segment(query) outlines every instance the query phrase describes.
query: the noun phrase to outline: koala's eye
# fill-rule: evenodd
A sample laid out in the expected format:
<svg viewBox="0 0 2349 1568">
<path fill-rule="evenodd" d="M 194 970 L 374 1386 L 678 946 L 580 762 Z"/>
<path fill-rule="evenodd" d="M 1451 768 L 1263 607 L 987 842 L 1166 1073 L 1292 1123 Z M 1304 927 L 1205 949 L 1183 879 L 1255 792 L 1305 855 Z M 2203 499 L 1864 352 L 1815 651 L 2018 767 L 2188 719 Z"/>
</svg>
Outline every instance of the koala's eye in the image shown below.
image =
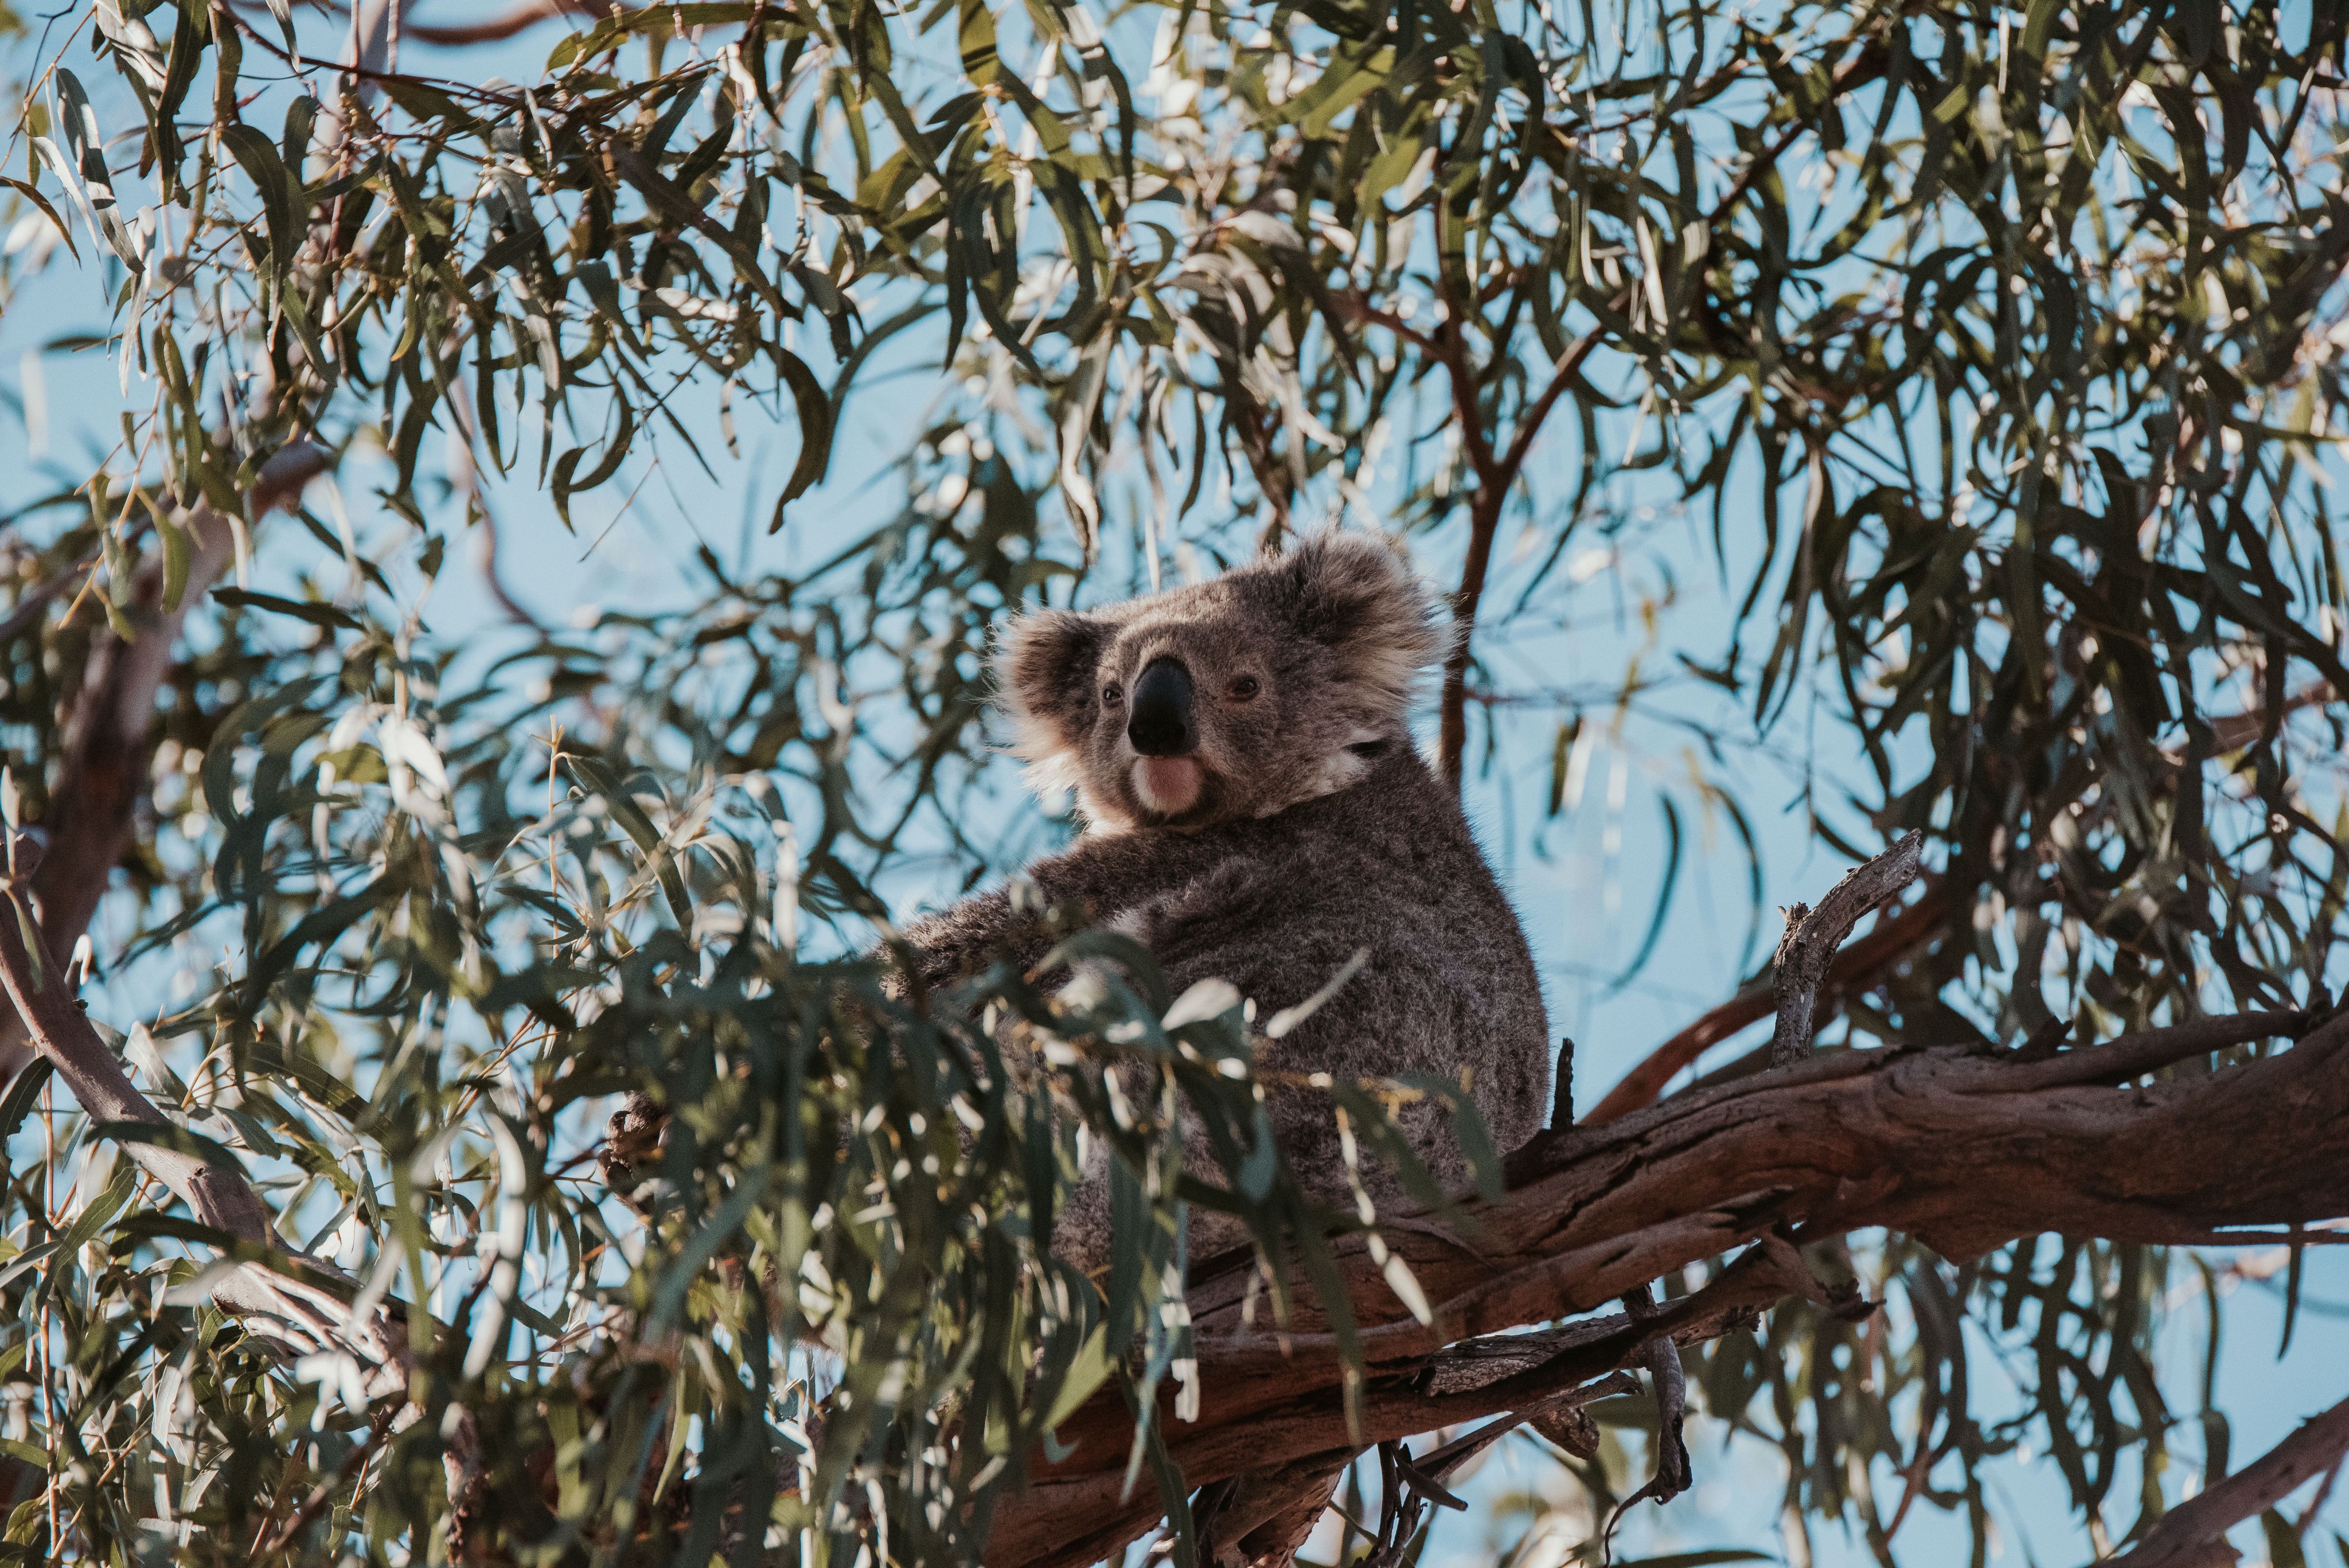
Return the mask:
<svg viewBox="0 0 2349 1568">
<path fill-rule="evenodd" d="M 1122 702 L 1123 697 L 1122 686 L 1115 682 L 1110 682 L 1103 686 L 1102 692 L 1102 701 L 1106 706 L 1115 706 Z"/>
<path fill-rule="evenodd" d="M 1243 675 L 1234 680 L 1229 688 L 1230 694 L 1235 700 L 1246 701 L 1254 698 L 1260 692 L 1260 683 L 1255 677 Z"/>
</svg>

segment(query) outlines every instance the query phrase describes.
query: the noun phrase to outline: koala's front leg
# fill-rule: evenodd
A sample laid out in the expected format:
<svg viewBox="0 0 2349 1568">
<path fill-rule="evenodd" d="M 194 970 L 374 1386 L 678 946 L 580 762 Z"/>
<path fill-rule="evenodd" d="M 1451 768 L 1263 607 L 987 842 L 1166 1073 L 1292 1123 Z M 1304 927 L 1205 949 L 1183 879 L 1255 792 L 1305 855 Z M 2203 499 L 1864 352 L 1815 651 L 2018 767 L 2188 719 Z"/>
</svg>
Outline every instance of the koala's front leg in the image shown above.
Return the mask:
<svg viewBox="0 0 2349 1568">
<path fill-rule="evenodd" d="M 1260 909 L 1278 887 L 1280 871 L 1265 861 L 1243 856 L 1218 860 L 1160 893 L 1131 901 L 1106 925 L 1148 948 L 1171 989 L 1178 994 L 1194 981 L 1224 978 L 1249 992 L 1251 975 L 1216 962 L 1215 954 L 1261 947 Z M 1112 1251 L 1109 1165 L 1116 1157 L 1107 1141 L 1094 1139 L 1084 1168 L 1054 1222 L 1053 1249 L 1081 1272 L 1096 1275 L 1110 1263 Z M 1195 1261 L 1247 1242 L 1250 1235 L 1243 1220 L 1212 1210 L 1195 1208 L 1189 1217 L 1188 1256 Z M 1230 1179 L 1212 1153 L 1195 1112 L 1185 1104 L 1179 1109 L 1190 1172 L 1213 1186 Z M 1149 1094 L 1138 1064 L 1126 1066 L 1126 1094 L 1137 1099 Z"/>
<path fill-rule="evenodd" d="M 899 939 L 914 958 L 915 970 L 925 986 L 934 986 L 977 972 L 1009 950 L 1031 946 L 1042 924 L 1031 909 L 1016 909 L 1008 893 L 999 890 L 968 898 L 905 929 Z"/>
<path fill-rule="evenodd" d="M 1007 894 L 999 891 L 968 898 L 908 928 L 901 936 L 925 987 L 933 987 L 980 970 L 1008 946 L 1019 944 L 1023 922 L 1041 927 L 1033 915 L 1016 909 Z M 641 1091 L 630 1091 L 609 1117 L 598 1161 L 608 1186 L 634 1206 L 633 1191 L 656 1168 L 668 1123 L 667 1112 Z M 885 984 L 902 996 L 903 977 L 893 973 Z"/>
<path fill-rule="evenodd" d="M 1245 942 L 1260 921 L 1259 909 L 1278 886 L 1280 873 L 1266 862 L 1244 856 L 1223 861 L 1158 895 L 1133 902 L 1110 924 L 1151 950 L 1172 984 L 1195 955 L 1235 942 Z M 1234 974 L 1216 976 L 1239 982 L 1245 977 Z M 1204 972 L 1191 978 L 1211 978 Z"/>
</svg>

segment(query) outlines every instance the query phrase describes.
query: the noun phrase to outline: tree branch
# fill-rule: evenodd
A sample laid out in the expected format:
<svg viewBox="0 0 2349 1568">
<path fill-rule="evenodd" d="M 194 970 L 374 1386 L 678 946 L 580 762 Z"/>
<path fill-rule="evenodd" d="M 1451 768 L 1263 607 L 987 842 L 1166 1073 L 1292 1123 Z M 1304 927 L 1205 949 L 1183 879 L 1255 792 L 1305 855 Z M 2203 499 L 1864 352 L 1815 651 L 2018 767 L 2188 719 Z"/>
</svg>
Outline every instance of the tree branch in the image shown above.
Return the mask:
<svg viewBox="0 0 2349 1568">
<path fill-rule="evenodd" d="M 1439 726 L 1439 771 L 1441 776 L 1457 794 L 1463 784 L 1466 739 L 1464 694 L 1472 651 L 1472 639 L 1499 518 L 1498 504 L 1488 509 L 1484 504 L 1485 492 L 1480 488 L 1477 504 L 1472 510 L 1470 547 L 1463 567 L 1461 586 L 1453 597 L 1453 627 L 1444 661 Z"/>
<path fill-rule="evenodd" d="M 1971 1047 L 1853 1051 L 1812 1057 L 1578 1131 L 1551 1159 L 1521 1165 L 1522 1180 L 1497 1203 L 1463 1202 L 1457 1213 L 1396 1215 L 1382 1233 L 1433 1306 L 1429 1325 L 1412 1319 L 1359 1235 L 1336 1241 L 1338 1272 L 1361 1329 L 1361 1426 L 1350 1431 L 1342 1395 L 1346 1360 L 1309 1294 L 1301 1295 L 1284 1334 L 1248 1326 L 1254 1257 L 1235 1253 L 1202 1265 L 1189 1292 L 1203 1398 L 1195 1419 L 1161 1428 L 1169 1452 L 1193 1487 L 1521 1407 L 1527 1396 L 1630 1366 L 1655 1334 L 1683 1335 L 1797 1294 L 1844 1311 L 1858 1304 L 1809 1277 L 1788 1242 L 1879 1226 L 1908 1233 L 1959 1262 L 2042 1230 L 2153 1243 L 2208 1242 L 2234 1226 L 2309 1222 L 2349 1213 L 2349 1150 L 2335 1135 L 2349 1108 L 2349 1017 L 2282 1013 L 2197 1021 L 2027 1063 Z M 1069 1453 L 999 1514 L 989 1561 L 1042 1567 L 1093 1562 L 1156 1522 L 1156 1500 L 1122 1496 L 1132 1425 L 1121 1400 L 1096 1397 L 1059 1428 Z M 1622 1316 L 1567 1324 L 1535 1367 L 1457 1390 L 1436 1378 L 1490 1358 L 1492 1342 L 1468 1355 L 1478 1336 L 1582 1313 L 1742 1245 L 1747 1251 L 1706 1286 L 1636 1324 Z M 2169 1064 L 2268 1037 L 2299 1036 L 2298 1044 L 2251 1060 L 2145 1084 L 2136 1080 Z"/>
<path fill-rule="evenodd" d="M 234 1240 L 210 1280 L 208 1297 L 224 1311 L 249 1320 L 257 1335 L 290 1357 L 328 1352 L 352 1355 L 362 1366 L 370 1397 L 404 1388 L 408 1373 L 405 1325 L 380 1306 L 360 1318 L 342 1297 L 351 1283 L 312 1259 L 285 1252 L 263 1202 L 233 1164 L 196 1152 L 187 1137 L 140 1093 L 95 1032 L 68 985 L 66 970 L 36 932 L 19 872 L 0 881 L 7 907 L 0 909 L 0 986 L 28 1030 L 31 1042 L 87 1116 L 111 1127 L 133 1162 L 185 1203 L 199 1222 Z M 8 846 L 11 865 L 26 868 L 36 846 L 21 835 Z"/>
<path fill-rule="evenodd" d="M 1541 390 L 1519 411 L 1515 435 L 1506 452 L 1495 452 L 1477 406 L 1478 375 L 1469 359 L 1462 322 L 1464 309 L 1446 291 L 1444 318 L 1431 331 L 1417 330 L 1392 312 L 1374 308 L 1357 292 L 1345 302 L 1348 314 L 1358 323 L 1379 327 L 1444 366 L 1463 445 L 1476 483 L 1471 504 L 1471 538 L 1460 587 L 1453 596 L 1454 638 L 1445 659 L 1439 751 L 1440 774 L 1457 789 L 1465 742 L 1465 683 L 1470 645 L 1502 508 L 1548 416 L 1604 337 L 1603 326 L 1583 335 L 1562 350 Z M 1621 310 L 1631 297 L 1628 290 L 1614 299 L 1609 310 Z"/>
<path fill-rule="evenodd" d="M 1896 896 L 1919 876 L 1923 841 L 1922 831 L 1912 831 L 1885 852 L 1844 875 L 1815 909 L 1799 902 L 1786 910 L 1786 928 L 1774 960 L 1777 1020 L 1768 1059 L 1773 1066 L 1787 1065 L 1808 1054 L 1815 1033 L 1814 1008 L 1836 951 L 1861 917 Z"/>
<path fill-rule="evenodd" d="M 70 950 L 88 927 L 115 868 L 129 846 L 137 807 L 150 784 L 156 703 L 188 612 L 226 569 L 235 552 L 231 522 L 202 502 L 177 515 L 195 543 L 179 604 L 165 607 L 162 564 L 151 561 L 139 573 L 126 614 L 136 632 L 128 644 L 103 630 L 96 632 L 87 671 L 65 729 L 64 758 L 42 826 L 47 839 L 29 887 L 42 940 L 52 949 Z M 273 454 L 264 463 L 248 501 L 254 519 L 295 504 L 306 484 L 332 464 L 331 453 L 308 442 L 295 442 Z M 0 1078 L 11 1077 L 31 1058 L 22 1019 L 0 1019 Z"/>
<path fill-rule="evenodd" d="M 1462 782 L 1465 743 L 1465 694 L 1472 640 L 1501 513 L 1546 420 L 1603 337 L 1604 327 L 1595 327 L 1568 346 L 1558 357 L 1542 390 L 1519 411 L 1515 436 L 1505 452 L 1495 454 L 1481 423 L 1476 404 L 1476 379 L 1469 366 L 1457 308 L 1447 304 L 1446 317 L 1428 345 L 1446 368 L 1465 449 L 1478 480 L 1471 508 L 1471 537 L 1459 589 L 1454 593 L 1453 638 L 1445 659 L 1439 727 L 1439 773 L 1457 791 Z M 1621 310 L 1630 298 L 1627 290 L 1611 304 L 1610 310 Z"/>
<path fill-rule="evenodd" d="M 5 846 L 9 874 L 0 877 L 0 983 L 37 1054 L 48 1062 L 82 1110 L 118 1137 L 129 1159 L 186 1204 L 198 1221 L 230 1239 L 189 1289 L 242 1322 L 254 1339 L 288 1364 L 320 1355 L 343 1358 L 357 1368 L 367 1401 L 398 1400 L 387 1419 L 395 1431 L 416 1420 L 421 1408 L 408 1397 L 414 1366 L 403 1309 L 377 1298 L 363 1307 L 353 1300 L 355 1282 L 320 1261 L 284 1248 L 266 1208 L 233 1160 L 209 1156 L 141 1094 L 95 1032 L 67 984 L 67 972 L 35 928 L 23 887 L 38 846 L 28 836 L 16 836 Z M 460 1407 L 442 1428 L 452 1558 L 462 1562 L 465 1529 L 479 1501 L 479 1440 L 472 1415 Z M 299 1532 L 301 1515 L 280 1536 Z"/>
<path fill-rule="evenodd" d="M 1520 413 L 1516 432 L 1501 462 L 1502 475 L 1511 483 L 1523 467 L 1546 421 L 1587 359 L 1603 339 L 1603 328 L 1595 327 L 1570 344 L 1559 356 L 1542 391 Z M 1619 311 L 1627 306 L 1631 296 L 1627 290 L 1610 302 L 1609 311 Z"/>
<path fill-rule="evenodd" d="M 2263 1457 L 2165 1514 L 2133 1549 L 2107 1561 L 2105 1568 L 2220 1568 L 2237 1562 L 2240 1555 L 2225 1542 L 2225 1532 L 2234 1524 L 2271 1508 L 2308 1481 L 2334 1469 L 2349 1452 L 2349 1399 L 2309 1419 Z"/>
</svg>

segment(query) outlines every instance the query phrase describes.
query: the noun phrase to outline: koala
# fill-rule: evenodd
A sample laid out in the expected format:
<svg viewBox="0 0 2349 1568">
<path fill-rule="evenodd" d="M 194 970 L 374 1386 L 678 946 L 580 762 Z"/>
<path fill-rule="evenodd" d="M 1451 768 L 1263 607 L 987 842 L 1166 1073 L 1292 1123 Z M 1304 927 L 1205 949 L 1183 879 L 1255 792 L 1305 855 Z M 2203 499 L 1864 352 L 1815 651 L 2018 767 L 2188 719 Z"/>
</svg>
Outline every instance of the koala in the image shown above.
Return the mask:
<svg viewBox="0 0 2349 1568">
<path fill-rule="evenodd" d="M 1357 1077 L 1470 1072 L 1470 1095 L 1499 1147 L 1515 1147 L 1535 1132 L 1547 1106 L 1548 1048 L 1539 985 L 1519 921 L 1482 857 L 1456 800 L 1413 748 L 1406 711 L 1416 679 L 1443 648 L 1433 607 L 1401 557 L 1372 538 L 1330 534 L 1212 580 L 1092 611 L 1036 610 L 1009 624 L 996 657 L 999 701 L 1035 785 L 1074 793 L 1084 830 L 1071 847 L 1025 870 L 1048 906 L 1075 905 L 1149 947 L 1175 993 L 1211 977 L 1229 981 L 1267 1017 L 1319 992 L 1361 951 L 1367 961 L 1320 1008 L 1280 1040 L 1258 1042 L 1258 1066 Z M 1053 940 L 1033 907 L 999 889 L 967 898 L 904 932 L 926 981 L 938 984 L 1007 954 L 1032 968 Z M 1268 1086 L 1269 1117 L 1293 1170 L 1310 1195 L 1348 1209 L 1352 1197 L 1329 1096 L 1300 1086 Z M 1109 1260 L 1106 1164 L 1081 1181 L 1055 1227 L 1060 1255 L 1091 1272 Z M 1402 1129 L 1440 1180 L 1465 1174 L 1444 1105 L 1423 1100 L 1400 1112 Z M 1202 1258 L 1246 1238 L 1229 1216 L 1193 1213 L 1190 1255 Z M 1399 1184 L 1366 1168 L 1372 1199 L 1384 1208 Z"/>
</svg>

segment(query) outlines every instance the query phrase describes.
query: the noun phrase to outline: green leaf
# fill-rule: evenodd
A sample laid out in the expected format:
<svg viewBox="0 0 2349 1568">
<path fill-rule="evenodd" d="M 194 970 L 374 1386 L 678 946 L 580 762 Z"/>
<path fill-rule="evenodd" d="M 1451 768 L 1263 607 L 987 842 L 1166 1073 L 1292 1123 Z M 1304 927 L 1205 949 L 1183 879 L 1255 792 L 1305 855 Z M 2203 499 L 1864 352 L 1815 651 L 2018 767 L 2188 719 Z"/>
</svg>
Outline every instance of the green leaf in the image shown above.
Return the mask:
<svg viewBox="0 0 2349 1568">
<path fill-rule="evenodd" d="M 277 596 L 223 586 L 212 589 L 212 597 L 230 606 L 288 616 L 329 629 L 365 630 L 364 625 L 356 617 L 331 605 L 289 599 Z"/>
<path fill-rule="evenodd" d="M 83 204 L 95 231 L 102 236 L 133 274 L 143 272 L 144 261 L 122 221 L 104 153 L 105 138 L 81 84 L 70 70 L 59 64 L 54 71 L 58 115 L 71 159 L 73 174 L 69 176 L 53 144 L 42 140 L 40 148 Z"/>
<path fill-rule="evenodd" d="M 481 123 L 450 95 L 414 77 L 403 74 L 379 77 L 375 84 L 419 125 L 445 133 L 453 130 L 480 131 Z"/>
<path fill-rule="evenodd" d="M 1078 1409 L 1107 1380 L 1114 1367 L 1108 1354 L 1105 1330 L 1097 1325 L 1081 1346 L 1076 1356 L 1064 1372 L 1059 1390 L 1042 1423 L 1047 1431 L 1057 1428 Z"/>
<path fill-rule="evenodd" d="M 691 929 L 691 907 L 675 857 L 654 824 L 611 770 L 596 758 L 565 753 L 564 762 L 576 779 L 605 801 L 614 819 L 651 863 L 680 928 Z"/>
<path fill-rule="evenodd" d="M 243 1178 L 243 1169 L 233 1152 L 214 1139 L 175 1123 L 135 1121 L 94 1121 L 91 1131 L 97 1136 L 126 1143 L 150 1145 L 197 1158 Z"/>
<path fill-rule="evenodd" d="M 1610 992 L 1629 983 L 1646 966 L 1662 935 L 1668 919 L 1681 866 L 1682 837 L 1678 808 L 1669 794 L 1659 794 L 1658 801 L 1665 829 L 1665 857 L 1648 927 L 1631 961 L 1610 981 Z"/>
<path fill-rule="evenodd" d="M 2289 1520 L 2274 1508 L 2268 1508 L 2260 1514 L 2260 1522 L 2271 1568 L 2307 1568 L 2299 1532 Z"/>
<path fill-rule="evenodd" d="M 76 260 L 79 262 L 79 252 L 68 226 L 47 200 L 33 184 L 9 176 L 0 175 L 0 182 L 15 190 L 33 203 L 46 216 L 66 244 Z"/>
<path fill-rule="evenodd" d="M 764 1172 L 744 1171 L 727 1198 L 666 1268 L 655 1293 L 647 1328 L 657 1332 L 673 1323 L 683 1303 L 686 1293 L 722 1245 L 740 1229 L 753 1209 L 766 1198 L 769 1184 L 759 1179 Z"/>
<path fill-rule="evenodd" d="M 171 518 L 159 513 L 154 519 L 164 550 L 165 578 L 161 604 L 166 613 L 180 609 L 189 578 L 191 562 L 191 549 L 187 532 Z"/>
<path fill-rule="evenodd" d="M 0 1096 L 0 1148 L 16 1136 L 38 1095 L 54 1072 L 53 1064 L 46 1057 L 36 1057 L 16 1073 L 9 1084 L 5 1096 Z"/>
<path fill-rule="evenodd" d="M 0 1291 L 56 1254 L 58 1250 L 57 1241 L 51 1241 L 32 1245 L 0 1265 Z"/>
<path fill-rule="evenodd" d="M 132 1161 L 119 1158 L 106 1187 L 81 1210 L 57 1237 L 54 1257 L 70 1262 L 83 1246 L 96 1239 L 129 1201 L 140 1181 L 140 1170 Z M 95 1130 L 106 1137 L 107 1127 L 103 1123 Z"/>
<path fill-rule="evenodd" d="M 219 138 L 251 180 L 264 203 L 270 243 L 270 264 L 274 278 L 281 286 L 289 273 L 303 237 L 296 208 L 298 185 L 280 158 L 278 149 L 263 131 L 240 120 L 218 128 Z"/>
<path fill-rule="evenodd" d="M 643 155 L 626 145 L 616 144 L 609 151 L 614 168 L 643 194 L 655 213 L 672 223 L 695 230 L 718 245 L 733 262 L 736 279 L 757 292 L 777 314 L 788 314 L 788 306 L 750 247 L 658 171 Z"/>
<path fill-rule="evenodd" d="M 574 472 L 589 450 L 584 447 L 569 449 L 558 458 L 551 472 L 550 491 L 558 516 L 567 531 L 574 531 L 569 514 L 569 503 L 573 494 L 598 487 L 613 477 L 627 456 L 635 430 L 633 411 L 625 399 L 616 404 L 620 423 L 618 431 L 606 440 L 594 467 L 585 477 L 574 478 Z"/>
<path fill-rule="evenodd" d="M 798 456 L 773 510 L 767 531 L 771 535 L 781 528 L 787 505 L 822 479 L 828 467 L 834 433 L 834 404 L 811 369 L 797 355 L 778 344 L 772 347 L 776 363 L 791 391 L 799 421 L 801 444 Z"/>
</svg>

